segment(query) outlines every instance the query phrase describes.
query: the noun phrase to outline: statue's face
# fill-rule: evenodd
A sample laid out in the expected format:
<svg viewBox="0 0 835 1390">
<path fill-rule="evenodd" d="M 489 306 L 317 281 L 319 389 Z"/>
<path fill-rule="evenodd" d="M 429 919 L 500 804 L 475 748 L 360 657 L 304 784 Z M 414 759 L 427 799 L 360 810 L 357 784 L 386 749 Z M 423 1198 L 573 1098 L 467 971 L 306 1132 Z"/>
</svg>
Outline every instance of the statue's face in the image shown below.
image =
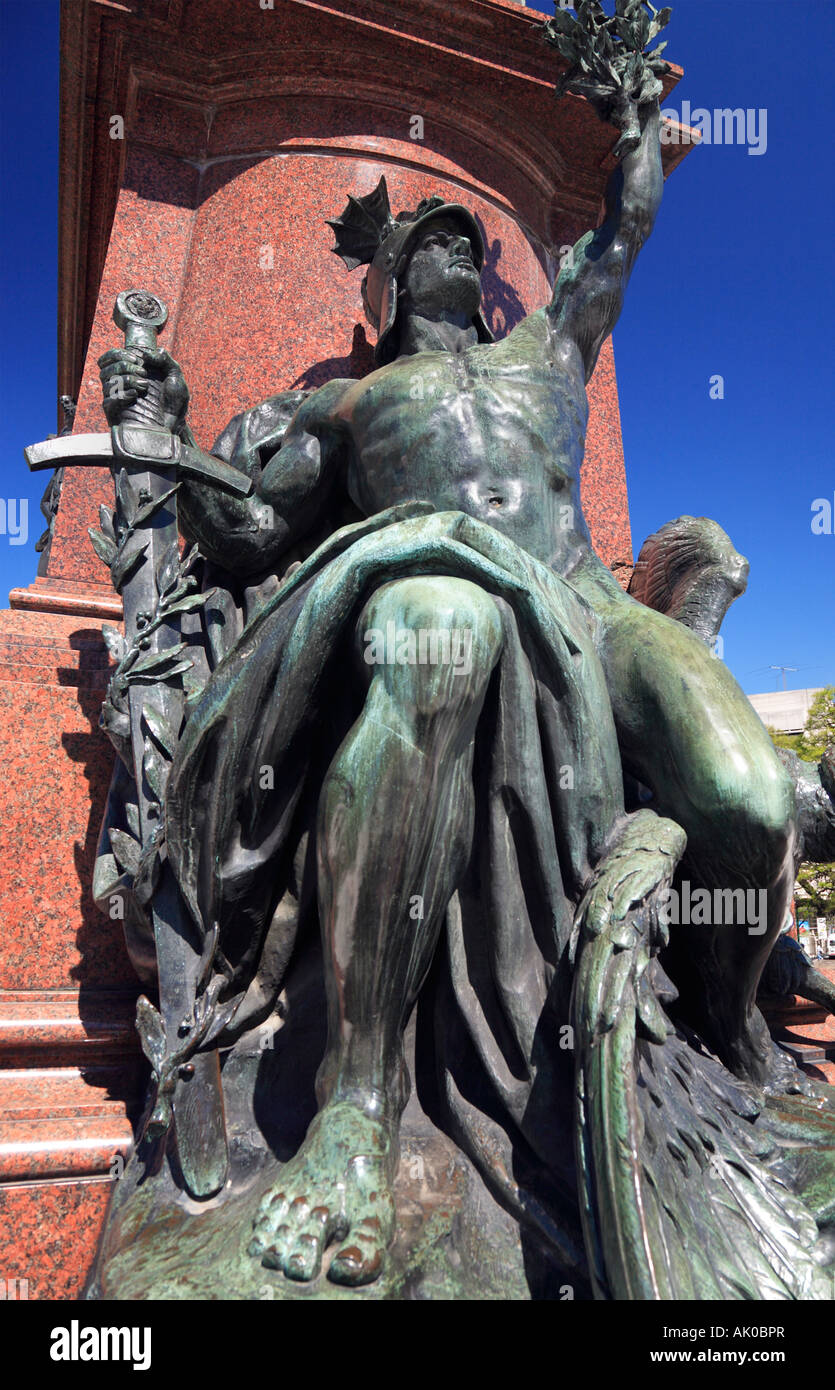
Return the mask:
<svg viewBox="0 0 835 1390">
<path fill-rule="evenodd" d="M 459 231 L 453 221 L 438 218 L 427 226 L 411 256 L 401 282 L 411 310 L 431 319 L 439 317 L 441 313 L 460 313 L 470 319 L 477 313 L 481 302 L 480 274 L 474 263 L 470 240 Z"/>
</svg>

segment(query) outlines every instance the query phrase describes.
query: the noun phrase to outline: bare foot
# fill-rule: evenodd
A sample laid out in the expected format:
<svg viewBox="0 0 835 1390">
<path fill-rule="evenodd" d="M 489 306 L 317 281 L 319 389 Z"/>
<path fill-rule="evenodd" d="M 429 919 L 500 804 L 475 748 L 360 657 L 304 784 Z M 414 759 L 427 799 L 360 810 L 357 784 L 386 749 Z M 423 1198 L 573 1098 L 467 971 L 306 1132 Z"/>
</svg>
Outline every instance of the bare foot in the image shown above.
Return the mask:
<svg viewBox="0 0 835 1390">
<path fill-rule="evenodd" d="M 260 1206 L 249 1254 L 261 1256 L 261 1263 L 295 1280 L 310 1281 L 319 1275 L 325 1250 L 334 1242 L 342 1242 L 328 1269 L 328 1277 L 339 1284 L 360 1285 L 374 1281 L 382 1271 L 386 1250 L 395 1232 L 395 1211 L 391 1188 L 392 1137 L 388 1128 L 349 1102 L 330 1103 L 316 1116 L 297 1155 L 285 1166 L 275 1190 L 266 1195 Z"/>
<path fill-rule="evenodd" d="M 799 1069 L 793 1057 L 772 1040 L 766 1023 L 759 1009 L 754 1007 L 746 1018 L 735 1020 L 737 1025 L 727 1041 L 728 1067 L 739 1079 L 747 1081 L 771 1095 L 796 1094 L 804 1092 L 806 1077 Z"/>
</svg>

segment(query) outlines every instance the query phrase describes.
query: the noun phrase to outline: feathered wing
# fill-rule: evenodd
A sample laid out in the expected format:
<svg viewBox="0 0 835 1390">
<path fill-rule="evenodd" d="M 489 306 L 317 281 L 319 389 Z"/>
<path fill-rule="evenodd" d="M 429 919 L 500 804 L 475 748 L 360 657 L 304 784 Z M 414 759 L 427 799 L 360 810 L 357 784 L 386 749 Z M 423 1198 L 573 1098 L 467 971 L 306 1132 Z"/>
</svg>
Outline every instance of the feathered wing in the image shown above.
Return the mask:
<svg viewBox="0 0 835 1390">
<path fill-rule="evenodd" d="M 627 591 L 645 605 L 687 625 L 708 643 L 713 641 L 732 602 L 744 592 L 747 583 L 748 561 L 736 551 L 724 530 L 713 520 L 684 515 L 666 524 L 644 541 Z"/>
<path fill-rule="evenodd" d="M 668 885 L 684 846 L 683 832 L 672 823 L 641 810 L 600 865 L 578 913 L 573 948 L 576 967 L 572 1005 L 576 1066 L 576 1150 L 586 1244 L 596 1296 L 621 1300 L 692 1299 L 830 1299 L 830 1280 L 812 1255 L 819 1231 L 811 1213 L 780 1179 L 773 1165 L 775 1142 L 766 1125 L 759 1124 L 756 1101 L 693 1037 L 673 1028 L 662 1006 L 676 996 L 656 957 L 666 938 L 657 908 L 659 890 Z"/>
</svg>

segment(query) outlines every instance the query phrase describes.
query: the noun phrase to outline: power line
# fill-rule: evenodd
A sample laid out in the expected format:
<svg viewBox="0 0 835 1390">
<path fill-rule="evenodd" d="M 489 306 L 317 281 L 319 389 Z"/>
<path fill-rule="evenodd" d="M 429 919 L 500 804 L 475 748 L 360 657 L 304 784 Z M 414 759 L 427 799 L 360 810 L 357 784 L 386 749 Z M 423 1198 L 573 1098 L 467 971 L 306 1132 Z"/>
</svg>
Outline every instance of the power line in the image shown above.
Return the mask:
<svg viewBox="0 0 835 1390">
<path fill-rule="evenodd" d="M 770 666 L 767 670 L 774 671 L 782 671 L 782 688 L 786 689 L 786 671 L 797 671 L 797 666 Z M 777 684 L 775 684 L 775 689 L 777 689 Z M 777 677 L 775 677 L 775 681 L 777 681 Z"/>
</svg>

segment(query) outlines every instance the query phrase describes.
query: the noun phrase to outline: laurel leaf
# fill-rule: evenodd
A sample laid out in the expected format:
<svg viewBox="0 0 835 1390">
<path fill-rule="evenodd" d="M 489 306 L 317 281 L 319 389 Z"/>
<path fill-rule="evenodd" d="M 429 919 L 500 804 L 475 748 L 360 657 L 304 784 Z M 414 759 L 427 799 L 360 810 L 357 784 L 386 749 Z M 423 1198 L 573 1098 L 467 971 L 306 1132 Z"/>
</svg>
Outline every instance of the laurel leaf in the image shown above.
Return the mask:
<svg viewBox="0 0 835 1390">
<path fill-rule="evenodd" d="M 165 788 L 168 775 L 169 763 L 149 737 L 144 742 L 143 769 L 144 775 L 157 801 L 161 804 L 164 799 Z"/>
<path fill-rule="evenodd" d="M 141 506 L 136 513 L 132 523 L 135 528 L 139 528 L 152 518 L 178 490 L 180 484 L 176 484 L 157 498 L 153 498 Z"/>
<path fill-rule="evenodd" d="M 136 1026 L 143 1052 L 159 1078 L 167 1053 L 167 1044 L 163 1022 L 160 1013 L 143 994 L 137 1001 Z"/>
<path fill-rule="evenodd" d="M 121 510 L 122 517 L 128 526 L 132 526 L 137 506 L 137 497 L 126 473 L 122 471 L 119 476 L 116 488 L 117 499 Z"/>
<path fill-rule="evenodd" d="M 99 558 L 110 568 L 117 554 L 117 548 L 115 544 L 100 532 L 90 527 L 88 533 L 94 549 Z"/>
<path fill-rule="evenodd" d="M 118 554 L 111 567 L 112 580 L 115 588 L 121 592 L 122 585 L 130 576 L 143 558 L 150 544 L 148 540 L 142 543 L 138 536 L 132 536 Z"/>
<path fill-rule="evenodd" d="M 179 572 L 179 556 L 176 544 L 172 544 L 165 552 L 161 558 L 157 568 L 156 577 L 157 590 L 160 595 L 166 595 L 176 584 Z"/>
<path fill-rule="evenodd" d="M 116 538 L 113 513 L 110 508 L 103 504 L 99 505 L 99 514 L 102 531 L 107 538 L 115 542 Z"/>
<path fill-rule="evenodd" d="M 165 715 L 147 703 L 143 708 L 142 715 L 145 724 L 153 737 L 169 758 L 173 759 L 177 741 L 175 733 L 166 719 Z"/>
<path fill-rule="evenodd" d="M 177 658 L 186 648 L 187 644 L 183 641 L 170 647 L 166 647 L 160 651 L 150 651 L 139 658 L 131 669 L 130 675 L 143 674 L 158 670 Z"/>
<path fill-rule="evenodd" d="M 206 603 L 213 595 L 216 590 L 214 590 L 210 593 L 188 595 L 177 601 L 167 606 L 165 610 L 167 616 L 179 613 L 188 612 L 200 607 Z"/>
<path fill-rule="evenodd" d="M 108 833 L 114 857 L 121 871 L 127 870 L 132 876 L 136 873 L 140 862 L 141 847 L 139 843 L 133 836 L 122 830 L 111 828 Z"/>
</svg>

